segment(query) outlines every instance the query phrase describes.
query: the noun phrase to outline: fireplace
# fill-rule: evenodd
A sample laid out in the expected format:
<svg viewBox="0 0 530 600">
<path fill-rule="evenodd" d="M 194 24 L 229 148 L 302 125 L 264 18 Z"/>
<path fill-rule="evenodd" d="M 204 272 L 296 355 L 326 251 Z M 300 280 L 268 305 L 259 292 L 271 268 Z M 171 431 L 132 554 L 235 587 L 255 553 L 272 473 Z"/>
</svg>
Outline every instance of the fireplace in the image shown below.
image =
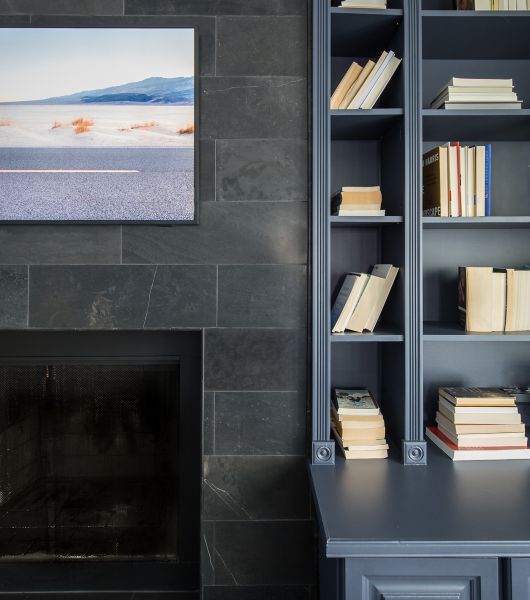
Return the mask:
<svg viewBox="0 0 530 600">
<path fill-rule="evenodd" d="M 12 332 L 1 334 L 0 366 L 0 591 L 178 591 L 198 588 L 201 457 L 201 335 L 194 332 L 105 332 Z"/>
</svg>

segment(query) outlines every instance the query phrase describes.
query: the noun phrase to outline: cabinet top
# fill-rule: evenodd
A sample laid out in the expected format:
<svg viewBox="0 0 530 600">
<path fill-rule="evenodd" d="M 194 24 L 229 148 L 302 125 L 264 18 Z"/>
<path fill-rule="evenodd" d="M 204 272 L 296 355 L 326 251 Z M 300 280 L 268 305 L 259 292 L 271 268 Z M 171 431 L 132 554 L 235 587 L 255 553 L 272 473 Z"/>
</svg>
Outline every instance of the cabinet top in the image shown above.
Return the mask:
<svg viewBox="0 0 530 600">
<path fill-rule="evenodd" d="M 530 519 L 528 505 L 530 494 L 530 461 L 494 461 L 454 463 L 433 446 L 429 445 L 429 466 L 402 466 L 395 451 L 388 460 L 346 461 L 338 456 L 336 466 L 310 466 L 310 473 L 321 530 L 328 557 L 369 556 L 530 556 Z"/>
</svg>

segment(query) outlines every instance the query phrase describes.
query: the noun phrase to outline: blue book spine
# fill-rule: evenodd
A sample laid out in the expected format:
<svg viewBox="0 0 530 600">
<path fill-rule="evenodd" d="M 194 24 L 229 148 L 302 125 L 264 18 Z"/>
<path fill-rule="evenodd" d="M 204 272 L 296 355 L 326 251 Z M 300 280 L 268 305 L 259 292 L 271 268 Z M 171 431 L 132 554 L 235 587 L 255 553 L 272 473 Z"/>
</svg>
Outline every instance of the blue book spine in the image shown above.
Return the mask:
<svg viewBox="0 0 530 600">
<path fill-rule="evenodd" d="M 491 216 L 491 144 L 486 144 L 485 147 L 485 216 Z"/>
</svg>

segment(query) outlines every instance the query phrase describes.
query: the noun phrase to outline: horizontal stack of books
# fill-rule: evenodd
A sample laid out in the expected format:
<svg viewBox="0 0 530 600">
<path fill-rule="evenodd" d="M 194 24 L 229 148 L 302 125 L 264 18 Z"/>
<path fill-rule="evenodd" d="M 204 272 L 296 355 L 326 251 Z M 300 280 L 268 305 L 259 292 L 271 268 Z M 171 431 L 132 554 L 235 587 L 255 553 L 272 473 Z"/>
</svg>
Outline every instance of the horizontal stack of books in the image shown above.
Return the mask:
<svg viewBox="0 0 530 600">
<path fill-rule="evenodd" d="M 331 410 L 331 427 L 340 448 L 346 459 L 359 459 L 386 458 L 388 454 L 388 445 L 385 438 L 385 423 L 378 404 L 368 390 L 362 389 L 334 389 Z"/>
<path fill-rule="evenodd" d="M 350 273 L 346 274 L 332 308 L 331 323 L 333 333 L 342 333 L 346 330 L 360 333 L 364 331 L 373 332 L 390 293 L 399 269 L 391 264 L 376 264 L 370 274 L 362 273 Z"/>
<path fill-rule="evenodd" d="M 373 186 L 371 187 L 342 187 L 341 191 L 333 195 L 331 201 L 331 214 L 341 216 L 385 216 L 385 210 L 381 210 L 382 200 L 382 194 L 379 186 Z"/>
<path fill-rule="evenodd" d="M 530 0 L 456 0 L 457 8 L 459 10 L 493 11 L 523 11 L 530 10 Z"/>
<path fill-rule="evenodd" d="M 525 434 L 525 427 L 515 403 L 515 396 L 505 392 L 498 388 L 449 387 L 439 389 L 439 403 L 436 418 L 437 427 L 427 427 L 426 436 L 454 460 L 484 460 L 529 459 L 530 455 Z"/>
<path fill-rule="evenodd" d="M 491 144 L 470 147 L 466 146 L 461 146 L 459 142 L 449 142 L 443 146 L 436 147 L 423 155 L 423 216 L 458 217 L 470 217 L 491 216 L 491 193 L 492 186 L 491 179 Z"/>
<path fill-rule="evenodd" d="M 509 332 L 530 331 L 530 266 L 523 269 L 501 269 L 490 267 L 459 267 L 458 298 L 459 321 L 467 332 Z"/>
<path fill-rule="evenodd" d="M 350 66 L 332 95 L 330 106 L 331 110 L 342 109 L 371 109 L 376 103 L 402 61 L 396 57 L 394 51 L 384 51 L 376 62 L 369 60 L 362 68 L 355 60 Z"/>
<path fill-rule="evenodd" d="M 466 109 L 521 109 L 522 101 L 519 101 L 516 94 L 513 90 L 513 79 L 483 79 L 461 78 L 452 78 L 438 93 L 431 103 L 431 108 L 435 109 L 440 108 L 459 110 Z"/>
<path fill-rule="evenodd" d="M 338 5 L 339 7 L 348 8 L 355 8 L 378 9 L 387 9 L 387 4 L 386 0 L 342 0 Z"/>
</svg>

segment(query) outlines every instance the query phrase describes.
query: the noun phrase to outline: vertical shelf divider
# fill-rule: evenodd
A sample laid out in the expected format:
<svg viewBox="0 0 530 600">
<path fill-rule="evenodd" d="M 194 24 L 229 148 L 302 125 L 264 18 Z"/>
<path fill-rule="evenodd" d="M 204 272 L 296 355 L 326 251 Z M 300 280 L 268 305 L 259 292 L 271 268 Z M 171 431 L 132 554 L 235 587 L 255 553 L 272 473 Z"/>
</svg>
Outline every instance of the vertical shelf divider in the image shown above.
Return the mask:
<svg viewBox="0 0 530 600">
<path fill-rule="evenodd" d="M 330 67 L 330 12 L 328 0 L 313 0 L 313 50 L 312 65 L 313 69 L 312 120 L 313 147 L 312 162 L 313 169 L 311 246 L 312 250 L 312 384 L 312 443 L 311 462 L 316 465 L 333 465 L 335 461 L 335 442 L 330 440 L 330 409 L 329 405 L 330 385 L 330 345 L 329 341 L 330 321 L 329 279 L 330 265 L 329 217 L 330 171 L 330 118 L 329 109 Z"/>
<path fill-rule="evenodd" d="M 405 206 L 405 279 L 406 283 L 405 304 L 405 380 L 406 384 L 405 421 L 405 438 L 403 442 L 403 464 L 408 465 L 425 465 L 427 461 L 427 449 L 423 434 L 423 372 L 422 368 L 423 352 L 422 325 L 423 321 L 422 300 L 422 263 L 421 259 L 422 229 L 422 177 L 421 170 L 422 148 L 422 45 L 421 0 L 406 0 L 404 4 L 405 52 L 405 130 L 406 165 L 405 182 L 406 197 Z"/>
</svg>

